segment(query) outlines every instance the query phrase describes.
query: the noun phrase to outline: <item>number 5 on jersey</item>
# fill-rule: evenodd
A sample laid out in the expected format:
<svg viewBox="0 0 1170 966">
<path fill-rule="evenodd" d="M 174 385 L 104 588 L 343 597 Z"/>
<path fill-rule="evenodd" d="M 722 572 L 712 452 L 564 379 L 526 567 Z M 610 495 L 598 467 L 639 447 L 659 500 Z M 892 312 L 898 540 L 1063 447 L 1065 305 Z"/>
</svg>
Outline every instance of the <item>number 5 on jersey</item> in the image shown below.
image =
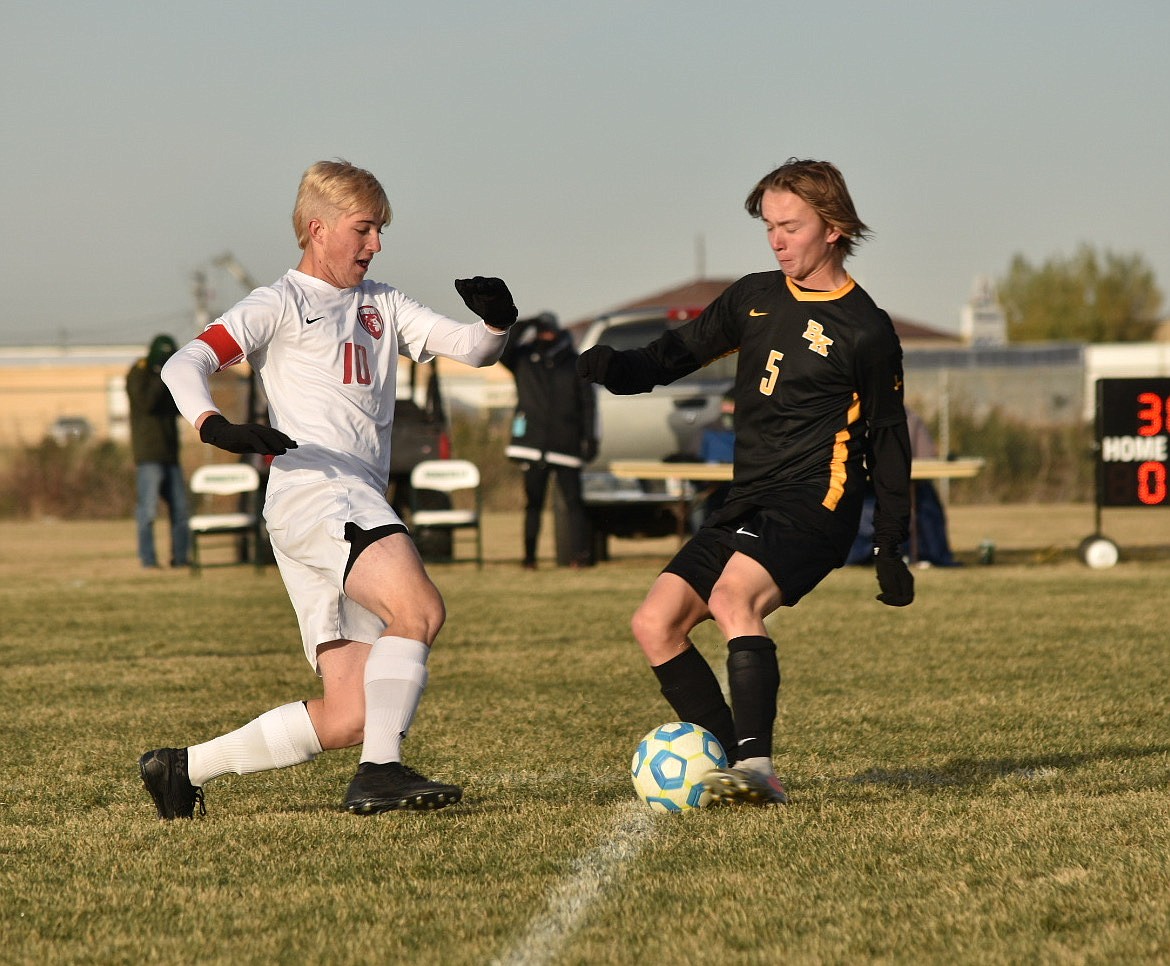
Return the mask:
<svg viewBox="0 0 1170 966">
<path fill-rule="evenodd" d="M 767 375 L 761 379 L 760 386 L 760 392 L 766 396 L 771 396 L 774 390 L 780 376 L 779 363 L 784 357 L 784 353 L 777 350 L 771 350 L 765 367 L 767 371 Z"/>
</svg>

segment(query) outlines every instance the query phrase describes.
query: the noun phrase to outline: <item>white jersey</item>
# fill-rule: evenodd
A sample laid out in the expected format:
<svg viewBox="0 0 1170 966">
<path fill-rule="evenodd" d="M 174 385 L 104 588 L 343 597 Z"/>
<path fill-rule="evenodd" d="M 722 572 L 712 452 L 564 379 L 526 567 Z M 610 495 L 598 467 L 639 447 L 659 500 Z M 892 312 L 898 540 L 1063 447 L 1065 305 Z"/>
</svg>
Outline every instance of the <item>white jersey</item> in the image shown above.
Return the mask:
<svg viewBox="0 0 1170 966">
<path fill-rule="evenodd" d="M 291 269 L 273 285 L 258 288 L 219 318 L 168 362 L 166 378 L 182 414 L 191 421 L 215 406 L 206 387 L 209 373 L 248 359 L 261 378 L 269 402 L 271 424 L 299 444 L 273 460 L 268 490 L 271 494 L 292 484 L 352 476 L 383 492 L 387 486 L 399 356 L 403 353 L 422 363 L 441 355 L 475 366 L 491 365 L 501 353 L 507 337 L 492 332 L 482 323 L 468 324 L 447 318 L 413 300 L 388 284 L 366 280 L 356 287 L 341 290 L 313 276 Z"/>
</svg>

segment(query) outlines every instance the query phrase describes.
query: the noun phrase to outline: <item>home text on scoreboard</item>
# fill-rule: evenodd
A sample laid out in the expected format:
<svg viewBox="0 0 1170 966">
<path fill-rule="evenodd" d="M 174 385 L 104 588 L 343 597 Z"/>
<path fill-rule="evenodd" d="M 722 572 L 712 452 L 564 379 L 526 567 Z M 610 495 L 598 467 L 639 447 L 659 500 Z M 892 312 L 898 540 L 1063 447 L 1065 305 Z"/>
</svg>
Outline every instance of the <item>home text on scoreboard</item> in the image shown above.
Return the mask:
<svg viewBox="0 0 1170 966">
<path fill-rule="evenodd" d="M 1099 506 L 1170 506 L 1170 377 L 1099 379 L 1097 386 L 1098 501 Z"/>
</svg>

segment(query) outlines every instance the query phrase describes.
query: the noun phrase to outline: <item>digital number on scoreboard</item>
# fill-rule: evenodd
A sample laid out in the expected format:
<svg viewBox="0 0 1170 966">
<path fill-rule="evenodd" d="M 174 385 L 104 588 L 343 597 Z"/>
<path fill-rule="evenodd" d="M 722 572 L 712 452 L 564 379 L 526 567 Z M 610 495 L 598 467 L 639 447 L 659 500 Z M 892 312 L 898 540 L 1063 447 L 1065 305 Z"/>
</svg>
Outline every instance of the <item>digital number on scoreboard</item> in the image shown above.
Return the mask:
<svg viewBox="0 0 1170 966">
<path fill-rule="evenodd" d="M 1168 468 L 1170 464 L 1170 378 L 1100 379 L 1097 384 L 1098 502 L 1100 506 L 1170 506 L 1168 487 Z"/>
</svg>

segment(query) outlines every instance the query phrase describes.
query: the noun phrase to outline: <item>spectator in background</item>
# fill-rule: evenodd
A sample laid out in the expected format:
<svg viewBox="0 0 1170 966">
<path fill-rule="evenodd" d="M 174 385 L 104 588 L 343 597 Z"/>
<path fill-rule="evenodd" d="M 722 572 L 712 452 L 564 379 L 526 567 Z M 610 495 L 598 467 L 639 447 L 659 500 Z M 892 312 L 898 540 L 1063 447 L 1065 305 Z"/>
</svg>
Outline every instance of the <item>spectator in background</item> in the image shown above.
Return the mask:
<svg viewBox="0 0 1170 966">
<path fill-rule="evenodd" d="M 176 352 L 177 344 L 169 335 L 158 335 L 151 342 L 147 355 L 135 362 L 125 378 L 130 407 L 130 425 L 133 457 L 136 465 L 137 493 L 136 515 L 138 555 L 143 568 L 159 568 L 153 529 L 160 498 L 167 504 L 171 532 L 171 567 L 187 566 L 189 541 L 186 485 L 179 462 L 179 446 L 178 409 L 160 374 L 164 363 Z"/>
<path fill-rule="evenodd" d="M 718 420 L 703 430 L 700 437 L 700 461 L 708 463 L 734 463 L 735 424 L 735 402 L 733 394 L 729 391 L 721 400 L 720 415 Z"/>
<path fill-rule="evenodd" d="M 595 390 L 577 376 L 576 364 L 578 356 L 569 333 L 560 328 L 556 316 L 548 312 L 520 322 L 499 361 L 514 375 L 517 399 L 510 442 L 504 453 L 521 463 L 526 499 L 523 567 L 536 569 L 538 540 L 549 476 L 554 474 L 568 510 L 571 567 L 590 564 L 586 517 L 581 488 L 581 468 L 597 456 Z"/>
<path fill-rule="evenodd" d="M 911 539 L 901 546 L 900 552 L 917 564 L 945 567 L 962 566 L 954 557 L 949 542 L 945 510 L 933 481 L 921 479 L 912 481 L 913 503 L 913 521 Z M 858 534 L 847 560 L 850 565 L 873 564 L 873 524 L 875 498 L 871 488 L 866 497 Z M 913 459 L 938 459 L 938 448 L 927 424 L 917 413 L 907 408 L 906 415 Z"/>
<path fill-rule="evenodd" d="M 735 402 L 733 393 L 729 390 L 722 399 L 719 419 L 702 431 L 700 437 L 699 460 L 705 463 L 734 463 L 735 431 Z M 696 530 L 708 516 L 723 506 L 731 486 L 730 482 L 707 485 L 701 493 L 696 515 L 692 520 L 692 529 Z"/>
<path fill-rule="evenodd" d="M 914 556 L 916 561 L 944 567 L 959 566 L 954 558 L 949 543 L 945 510 L 933 481 L 927 479 L 915 480 L 912 486 L 914 496 L 913 517 Z M 914 411 L 907 409 L 907 422 L 910 435 L 912 456 L 916 459 L 939 459 L 939 453 L 935 440 L 925 421 Z"/>
</svg>

